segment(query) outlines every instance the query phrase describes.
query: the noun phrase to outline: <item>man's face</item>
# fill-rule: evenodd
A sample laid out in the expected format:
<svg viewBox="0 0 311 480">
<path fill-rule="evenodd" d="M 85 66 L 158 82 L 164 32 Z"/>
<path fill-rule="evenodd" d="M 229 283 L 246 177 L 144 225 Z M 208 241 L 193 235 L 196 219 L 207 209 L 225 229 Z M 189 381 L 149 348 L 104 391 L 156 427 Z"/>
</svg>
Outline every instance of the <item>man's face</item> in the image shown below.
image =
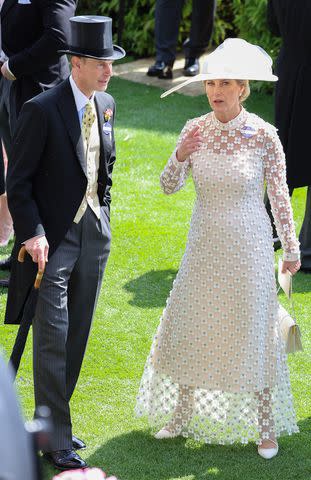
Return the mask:
<svg viewBox="0 0 311 480">
<path fill-rule="evenodd" d="M 75 57 L 73 59 L 73 70 L 75 73 L 74 78 L 78 85 L 81 90 L 86 96 L 90 96 L 94 91 L 106 91 L 110 78 L 112 74 L 112 61 L 98 60 L 90 58 L 80 57 L 81 58 Z"/>
</svg>

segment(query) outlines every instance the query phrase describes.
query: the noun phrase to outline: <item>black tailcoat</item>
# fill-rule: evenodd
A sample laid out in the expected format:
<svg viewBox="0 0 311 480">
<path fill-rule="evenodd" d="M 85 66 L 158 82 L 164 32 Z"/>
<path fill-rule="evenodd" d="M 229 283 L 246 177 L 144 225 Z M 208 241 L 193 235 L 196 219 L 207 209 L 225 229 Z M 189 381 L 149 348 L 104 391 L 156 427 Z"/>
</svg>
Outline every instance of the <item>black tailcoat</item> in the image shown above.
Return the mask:
<svg viewBox="0 0 311 480">
<path fill-rule="evenodd" d="M 277 60 L 276 69 L 279 80 L 276 85 L 275 116 L 276 126 L 279 130 L 279 135 L 285 151 L 287 166 L 287 178 L 289 186 L 294 188 L 304 186 L 311 185 L 311 157 L 309 141 L 311 133 L 310 127 L 309 114 L 311 106 L 311 0 L 268 0 L 268 23 L 272 33 L 282 37 L 282 46 Z"/>
<path fill-rule="evenodd" d="M 68 79 L 52 89 L 41 94 L 25 103 L 21 111 L 13 143 L 12 154 L 7 177 L 7 190 L 9 206 L 13 218 L 16 239 L 13 251 L 14 258 L 10 281 L 5 323 L 19 323 L 27 297 L 33 284 L 37 267 L 28 255 L 24 264 L 17 263 L 16 258 L 22 242 L 37 235 L 45 234 L 49 245 L 49 257 L 53 254 L 71 225 L 81 203 L 87 187 L 86 164 L 80 125 L 73 93 Z M 115 145 L 113 131 L 111 135 L 106 135 L 103 131 L 104 113 L 107 108 L 114 112 L 110 122 L 113 126 L 115 107 L 113 98 L 108 93 L 95 93 L 95 101 L 100 131 L 100 162 L 98 176 L 98 195 L 100 204 L 109 217 L 111 179 L 113 166 L 115 159 Z"/>
<path fill-rule="evenodd" d="M 46 89 L 56 85 L 69 76 L 69 66 L 65 55 L 60 56 L 56 51 L 66 48 L 68 42 L 70 25 L 69 18 L 75 15 L 76 0 L 29 0 L 29 3 L 21 3 L 17 0 L 4 0 L 1 12 L 1 38 L 3 51 L 9 58 L 9 68 L 18 79 L 12 83 L 12 93 L 16 110 L 18 114 L 24 102 Z"/>
</svg>

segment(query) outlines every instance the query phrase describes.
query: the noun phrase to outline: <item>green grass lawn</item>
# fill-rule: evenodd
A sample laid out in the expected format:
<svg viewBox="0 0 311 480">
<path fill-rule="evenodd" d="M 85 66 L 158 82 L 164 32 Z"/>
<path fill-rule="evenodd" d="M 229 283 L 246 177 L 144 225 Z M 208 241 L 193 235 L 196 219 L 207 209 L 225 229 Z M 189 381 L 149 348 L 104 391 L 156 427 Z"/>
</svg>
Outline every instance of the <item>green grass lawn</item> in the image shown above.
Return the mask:
<svg viewBox="0 0 311 480">
<path fill-rule="evenodd" d="M 132 83 L 114 78 L 109 89 L 117 102 L 116 136 L 118 157 L 114 172 L 113 201 L 111 218 L 113 237 L 112 249 L 85 359 L 77 388 L 71 403 L 74 433 L 86 441 L 88 448 L 81 454 L 90 465 L 98 466 L 122 480 L 209 480 L 233 480 L 237 479 L 258 480 L 306 480 L 311 478 L 311 408 L 310 385 L 311 360 L 310 337 L 311 276 L 300 273 L 295 277 L 294 284 L 296 309 L 303 335 L 305 352 L 289 358 L 291 377 L 299 426 L 302 433 L 280 439 L 280 454 L 268 463 L 257 455 L 255 445 L 210 446 L 183 439 L 160 441 L 154 439 L 145 419 L 135 419 L 133 412 L 138 386 L 150 345 L 183 253 L 194 199 L 194 189 L 191 181 L 176 195 L 168 197 L 162 194 L 159 187 L 159 176 L 175 144 L 177 136 L 187 119 L 205 113 L 208 107 L 204 96 L 194 98 L 176 94 L 160 101 L 160 89 Z M 31 418 L 33 407 L 33 395 L 31 343 L 29 339 L 17 382 L 25 418 Z M 271 97 L 253 94 L 246 106 L 271 122 L 273 117 L 273 102 Z M 303 218 L 305 195 L 305 189 L 295 190 L 293 201 L 294 214 L 298 233 Z M 2 350 L 8 355 L 14 339 L 16 327 L 0 325 Z M 4 317 L 6 290 L 0 292 L 0 317 Z M 45 480 L 50 479 L 55 471 L 45 465 Z M 0 254 L 4 255 L 10 249 L 1 249 Z"/>
</svg>

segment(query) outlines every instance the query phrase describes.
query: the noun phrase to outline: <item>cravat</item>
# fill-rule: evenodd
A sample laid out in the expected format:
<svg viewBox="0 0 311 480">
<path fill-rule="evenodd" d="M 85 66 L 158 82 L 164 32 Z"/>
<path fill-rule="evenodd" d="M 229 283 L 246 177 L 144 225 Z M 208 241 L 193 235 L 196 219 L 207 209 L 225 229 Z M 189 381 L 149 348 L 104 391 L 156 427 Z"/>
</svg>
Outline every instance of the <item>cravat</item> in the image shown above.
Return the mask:
<svg viewBox="0 0 311 480">
<path fill-rule="evenodd" d="M 92 126 L 95 120 L 95 113 L 94 113 L 92 104 L 90 102 L 85 105 L 85 108 L 82 120 L 82 133 L 85 140 L 88 146 Z"/>
</svg>

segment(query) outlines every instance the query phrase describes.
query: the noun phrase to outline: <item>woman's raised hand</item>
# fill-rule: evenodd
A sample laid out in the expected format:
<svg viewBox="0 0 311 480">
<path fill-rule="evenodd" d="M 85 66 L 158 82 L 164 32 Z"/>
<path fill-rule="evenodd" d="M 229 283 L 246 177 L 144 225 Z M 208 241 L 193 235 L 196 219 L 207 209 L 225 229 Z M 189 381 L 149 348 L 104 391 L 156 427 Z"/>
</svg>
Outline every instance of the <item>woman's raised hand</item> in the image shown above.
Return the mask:
<svg viewBox="0 0 311 480">
<path fill-rule="evenodd" d="M 185 136 L 178 148 L 176 152 L 176 157 L 179 162 L 184 162 L 191 154 L 199 149 L 203 143 L 203 139 L 199 131 L 200 126 L 196 126 Z"/>
</svg>

